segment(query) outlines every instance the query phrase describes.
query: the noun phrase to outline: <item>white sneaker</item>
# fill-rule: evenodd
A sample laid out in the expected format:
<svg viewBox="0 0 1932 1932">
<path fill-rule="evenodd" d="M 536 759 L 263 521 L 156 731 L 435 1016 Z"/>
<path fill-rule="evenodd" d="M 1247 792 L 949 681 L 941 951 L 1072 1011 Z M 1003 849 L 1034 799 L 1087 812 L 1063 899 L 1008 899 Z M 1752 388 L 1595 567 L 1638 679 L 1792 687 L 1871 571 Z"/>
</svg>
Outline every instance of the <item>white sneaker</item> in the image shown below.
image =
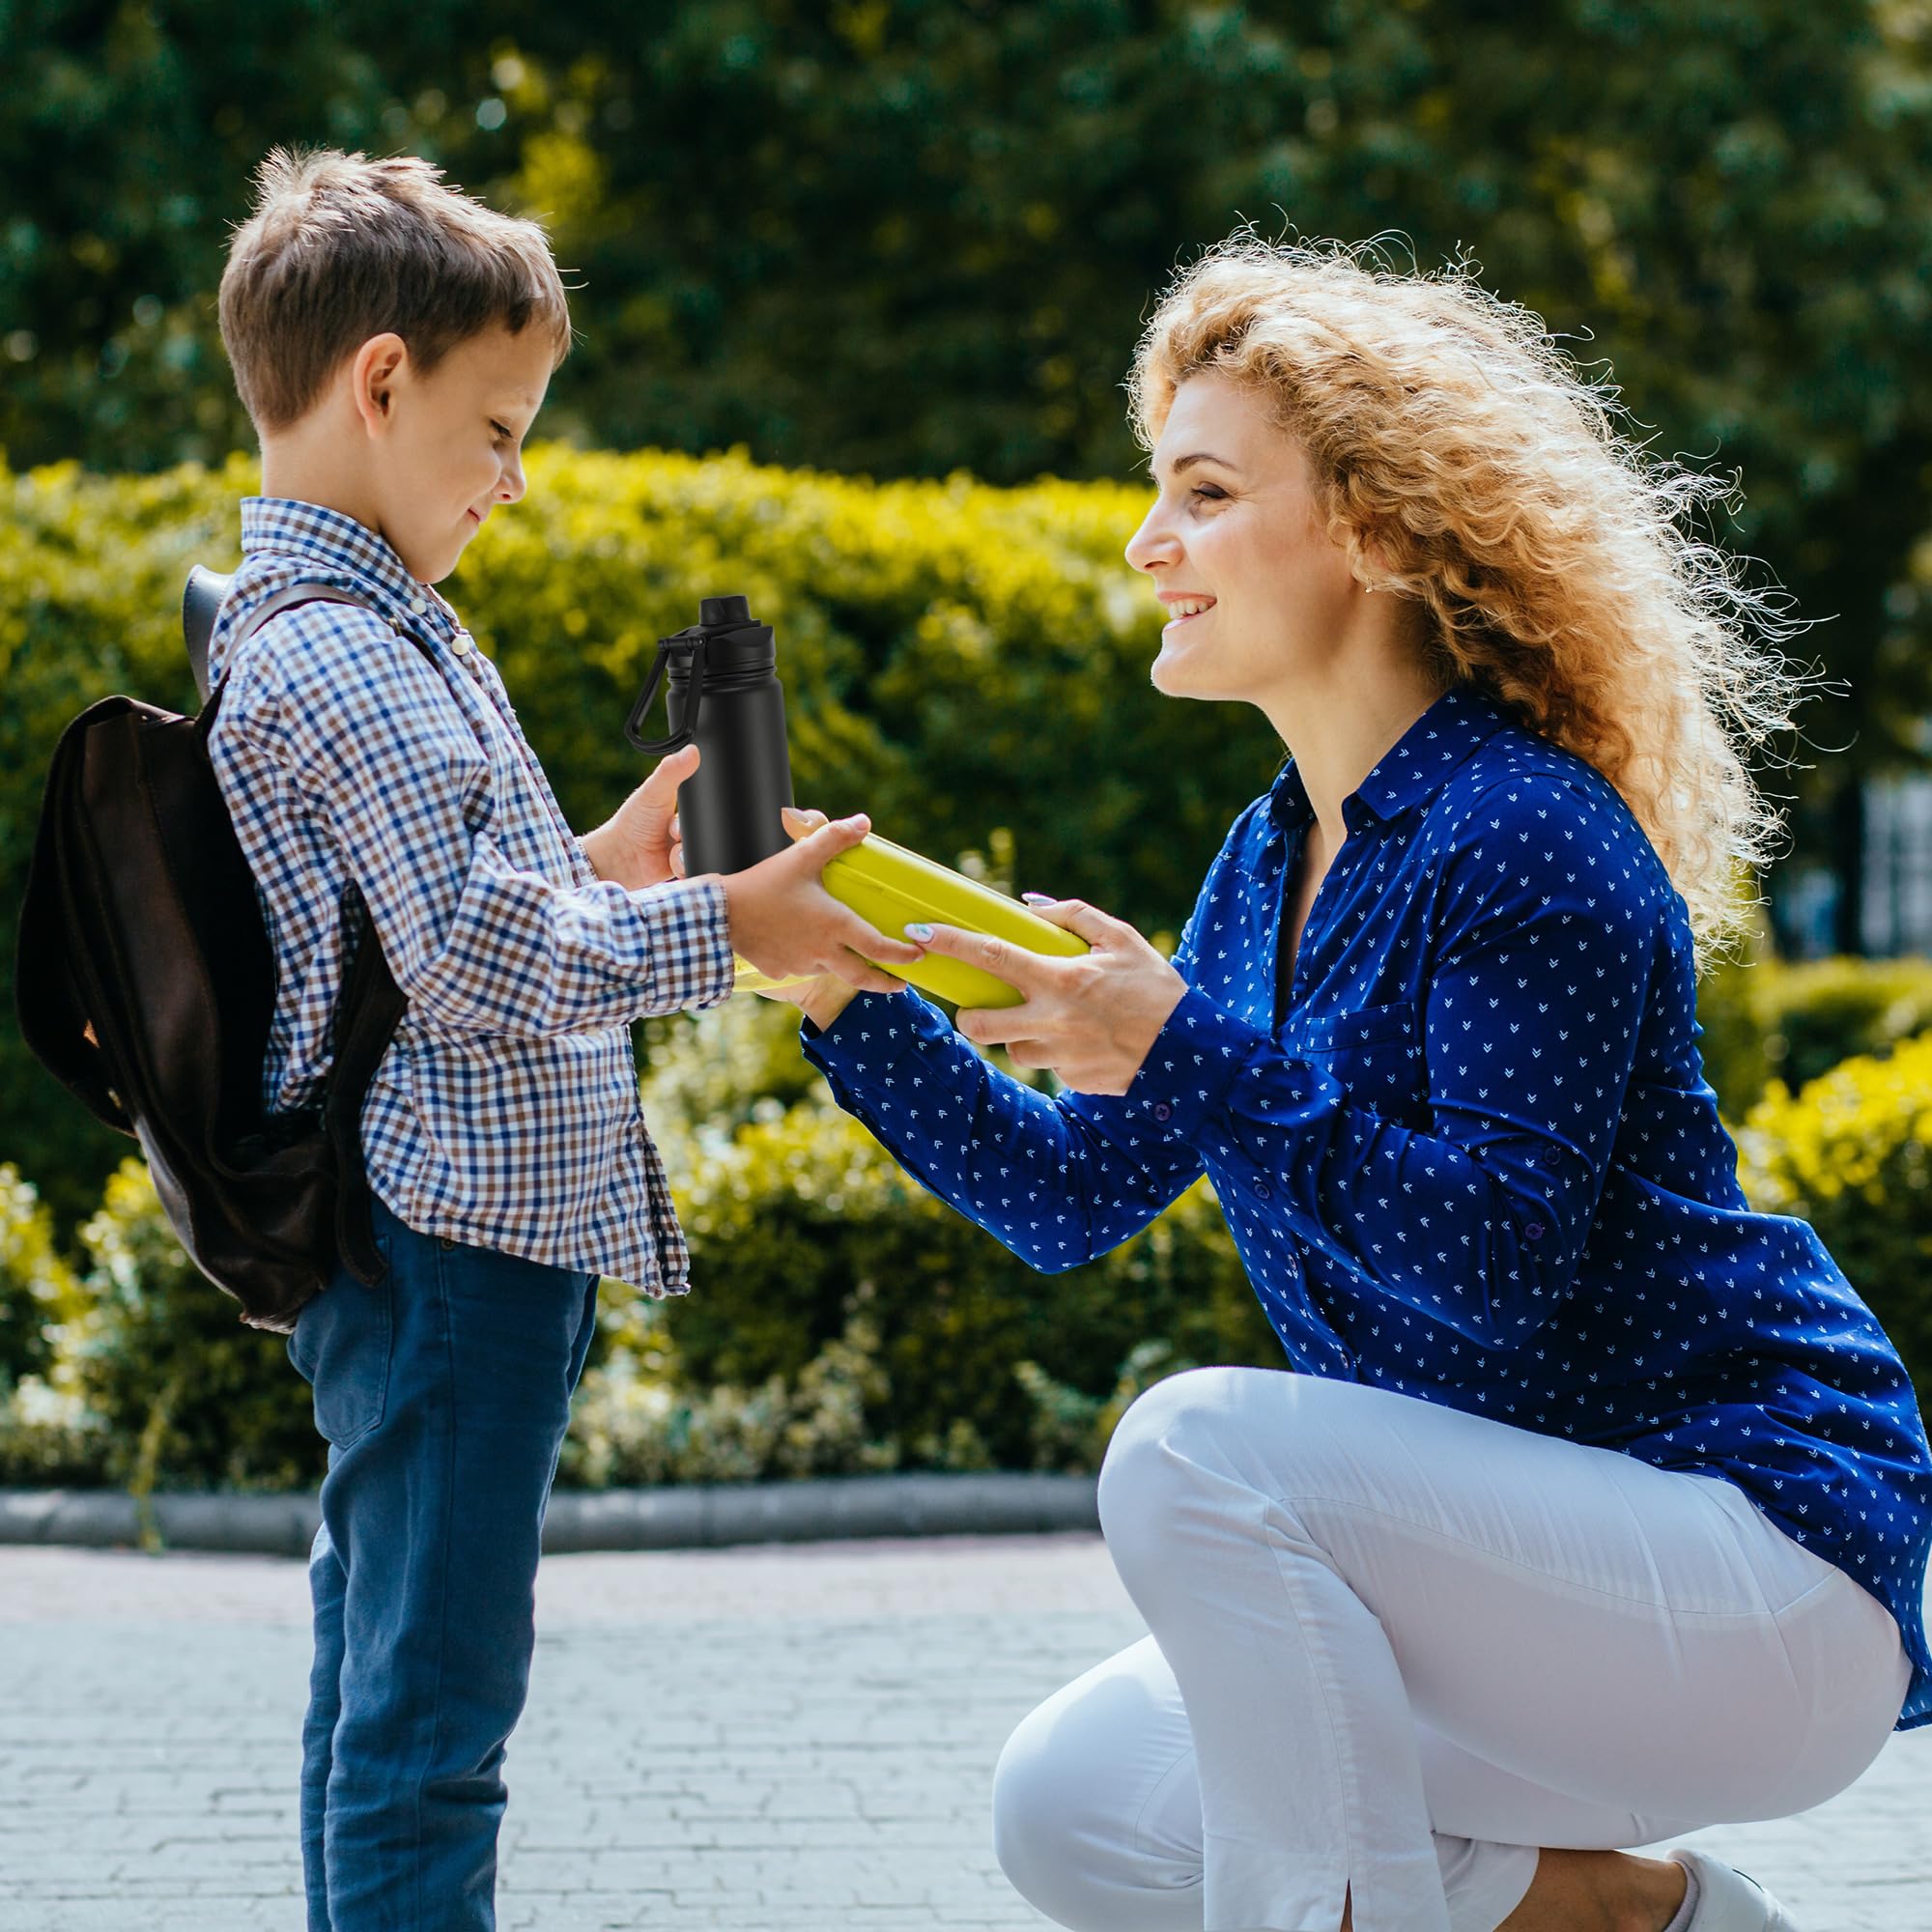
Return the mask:
<svg viewBox="0 0 1932 1932">
<path fill-rule="evenodd" d="M 1687 1866 L 1697 1878 L 1700 1893 L 1688 1932 L 1800 1932 L 1797 1924 L 1777 1900 L 1747 1875 L 1700 1851 L 1681 1847 L 1668 1853 L 1667 1857 Z"/>
</svg>

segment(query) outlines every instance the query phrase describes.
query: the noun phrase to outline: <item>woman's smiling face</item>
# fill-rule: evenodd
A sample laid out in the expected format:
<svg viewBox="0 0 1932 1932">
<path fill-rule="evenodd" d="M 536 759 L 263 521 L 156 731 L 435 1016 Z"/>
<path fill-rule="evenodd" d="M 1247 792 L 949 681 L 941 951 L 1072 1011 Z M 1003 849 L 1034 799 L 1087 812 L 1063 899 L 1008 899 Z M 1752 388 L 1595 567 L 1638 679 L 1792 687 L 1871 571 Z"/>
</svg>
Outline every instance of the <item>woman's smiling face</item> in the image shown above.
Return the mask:
<svg viewBox="0 0 1932 1932">
<path fill-rule="evenodd" d="M 1155 688 L 1170 696 L 1264 702 L 1267 695 L 1320 674 L 1364 587 L 1352 577 L 1345 550 L 1329 537 L 1315 499 L 1311 470 L 1300 445 L 1270 422 L 1254 394 L 1218 372 L 1207 370 L 1179 384 L 1151 458 L 1157 497 L 1125 551 L 1127 562 L 1151 576 L 1170 615 L 1150 676 Z"/>
</svg>

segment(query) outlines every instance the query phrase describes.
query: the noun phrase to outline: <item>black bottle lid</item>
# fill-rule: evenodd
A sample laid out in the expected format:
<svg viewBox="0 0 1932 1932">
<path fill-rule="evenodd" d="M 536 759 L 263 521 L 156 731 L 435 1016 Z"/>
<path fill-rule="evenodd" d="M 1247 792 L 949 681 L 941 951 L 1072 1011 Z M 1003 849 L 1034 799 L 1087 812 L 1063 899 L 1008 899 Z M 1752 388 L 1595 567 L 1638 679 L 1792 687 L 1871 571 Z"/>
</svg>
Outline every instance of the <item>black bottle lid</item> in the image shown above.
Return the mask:
<svg viewBox="0 0 1932 1932">
<path fill-rule="evenodd" d="M 702 597 L 699 622 L 664 643 L 680 642 L 705 637 L 706 685 L 720 685 L 742 679 L 768 676 L 777 668 L 773 627 L 753 620 L 746 594 Z M 687 651 L 672 658 L 668 673 L 674 686 L 688 683 L 692 673 L 693 656 Z"/>
</svg>

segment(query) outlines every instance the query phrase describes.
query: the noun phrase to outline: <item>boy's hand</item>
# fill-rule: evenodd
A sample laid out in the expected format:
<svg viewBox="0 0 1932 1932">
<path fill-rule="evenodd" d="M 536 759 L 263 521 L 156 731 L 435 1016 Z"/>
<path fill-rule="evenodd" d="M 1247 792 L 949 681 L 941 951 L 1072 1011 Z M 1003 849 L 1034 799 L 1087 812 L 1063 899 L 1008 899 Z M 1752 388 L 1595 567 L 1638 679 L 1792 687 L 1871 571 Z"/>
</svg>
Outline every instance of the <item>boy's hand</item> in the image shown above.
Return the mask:
<svg viewBox="0 0 1932 1932">
<path fill-rule="evenodd" d="M 699 753 L 697 746 L 689 745 L 664 758 L 605 825 L 582 837 L 580 841 L 600 879 L 611 880 L 630 890 L 643 890 L 682 876 L 681 838 L 674 813 L 678 786 L 697 768 Z"/>
<path fill-rule="evenodd" d="M 889 993 L 904 992 L 905 984 L 869 962 L 873 959 L 914 964 L 923 955 L 920 946 L 885 936 L 825 891 L 820 878 L 824 866 L 838 853 L 861 843 L 870 827 L 865 813 L 805 832 L 799 826 L 805 815 L 794 812 L 784 828 L 796 842 L 790 848 L 743 870 L 722 876 L 725 892 L 729 939 L 734 952 L 771 979 L 817 976 L 812 984 L 785 989 L 781 996 L 802 1007 L 816 1022 L 826 1000 L 816 997 L 828 977 L 834 983 L 826 993 L 850 988 Z"/>
<path fill-rule="evenodd" d="M 778 987 L 753 987 L 760 998 L 794 1005 L 821 1030 L 827 1029 L 854 997 L 856 988 L 835 975 L 825 975 Z M 781 809 L 783 826 L 788 836 L 796 841 L 827 823 L 826 814 L 815 810 L 785 807 Z"/>
</svg>

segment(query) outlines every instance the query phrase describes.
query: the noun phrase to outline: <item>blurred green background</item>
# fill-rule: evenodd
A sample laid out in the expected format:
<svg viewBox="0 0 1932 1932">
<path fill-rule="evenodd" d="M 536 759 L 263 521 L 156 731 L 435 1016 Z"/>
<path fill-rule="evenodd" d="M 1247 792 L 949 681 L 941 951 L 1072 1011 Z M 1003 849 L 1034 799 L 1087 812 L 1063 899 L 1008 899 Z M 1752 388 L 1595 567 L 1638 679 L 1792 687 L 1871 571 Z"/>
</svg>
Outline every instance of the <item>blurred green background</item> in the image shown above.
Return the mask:
<svg viewBox="0 0 1932 1932">
<path fill-rule="evenodd" d="M 530 500 L 478 542 L 448 589 L 499 663 L 575 824 L 595 823 L 639 774 L 618 728 L 657 636 L 691 620 L 698 594 L 744 588 L 781 637 L 798 795 L 1012 889 L 1079 893 L 1170 945 L 1229 819 L 1270 780 L 1278 749 L 1260 715 L 1161 699 L 1146 683 L 1158 622 L 1119 554 L 1149 495 L 1122 387 L 1136 336 L 1168 276 L 1243 221 L 1274 236 L 1376 238 L 1395 267 L 1473 259 L 1490 288 L 1537 311 L 1586 370 L 1612 375 L 1648 448 L 1738 477 L 1736 507 L 1706 530 L 1817 622 L 1795 650 L 1836 681 L 1757 773 L 1791 823 L 1754 960 L 1714 972 L 1699 992 L 1708 1075 L 1744 1142 L 1752 1198 L 1809 1215 L 1923 1376 L 1927 1126 L 1897 1054 L 1932 1016 L 1932 2 L 1350 0 L 1293 7 L 918 0 L 787 4 L 119 4 L 0 5 L 0 919 L 11 936 L 46 757 L 65 720 L 108 689 L 191 705 L 173 610 L 188 563 L 232 568 L 253 449 L 213 321 L 221 259 L 263 153 L 295 142 L 424 155 L 492 204 L 545 220 L 571 286 L 579 341 L 537 423 Z M 1140 1379 L 1184 1359 L 1271 1358 L 1211 1203 L 1192 1194 L 1135 1244 L 1051 1289 L 892 1171 L 798 1060 L 790 1012 L 743 1002 L 639 1029 L 653 1131 L 681 1153 L 680 1203 L 710 1294 L 657 1315 L 615 1297 L 568 1471 L 582 1481 L 904 1465 L 1083 1465 Z M 0 1043 L 0 1476 L 266 1482 L 307 1480 L 316 1445 L 278 1352 L 181 1264 L 138 1172 L 25 1055 L 10 1026 Z M 799 1193 L 799 1168 L 828 1147 L 857 1191 L 834 1212 Z M 774 1325 L 803 1251 L 824 1277 Z M 739 1208 L 706 1218 L 723 1172 Z"/>
<path fill-rule="evenodd" d="M 1932 942 L 1932 906 L 1908 874 L 1932 867 L 1932 807 L 1895 782 L 1932 764 L 1928 467 L 1932 462 L 1932 10 L 1920 0 L 1349 0 L 1277 7 L 980 0 L 573 4 L 243 0 L 18 0 L 0 11 L 0 446 L 14 469 L 71 456 L 99 469 L 145 470 L 250 446 L 214 330 L 213 298 L 229 225 L 245 214 L 249 172 L 270 144 L 300 140 L 426 156 L 494 203 L 545 218 L 575 282 L 580 347 L 554 383 L 540 431 L 586 446 L 712 452 L 742 442 L 755 461 L 883 477 L 1093 478 L 1138 474 L 1120 386 L 1143 314 L 1173 268 L 1238 224 L 1354 240 L 1387 232 L 1392 258 L 1432 267 L 1466 250 L 1493 289 L 1538 311 L 1582 361 L 1606 361 L 1657 449 L 1742 474 L 1742 511 L 1718 536 L 1756 556 L 1821 626 L 1804 645 L 1847 688 L 1802 712 L 1791 860 L 1771 883 L 1782 944 L 1799 954 L 1922 950 Z"/>
</svg>

